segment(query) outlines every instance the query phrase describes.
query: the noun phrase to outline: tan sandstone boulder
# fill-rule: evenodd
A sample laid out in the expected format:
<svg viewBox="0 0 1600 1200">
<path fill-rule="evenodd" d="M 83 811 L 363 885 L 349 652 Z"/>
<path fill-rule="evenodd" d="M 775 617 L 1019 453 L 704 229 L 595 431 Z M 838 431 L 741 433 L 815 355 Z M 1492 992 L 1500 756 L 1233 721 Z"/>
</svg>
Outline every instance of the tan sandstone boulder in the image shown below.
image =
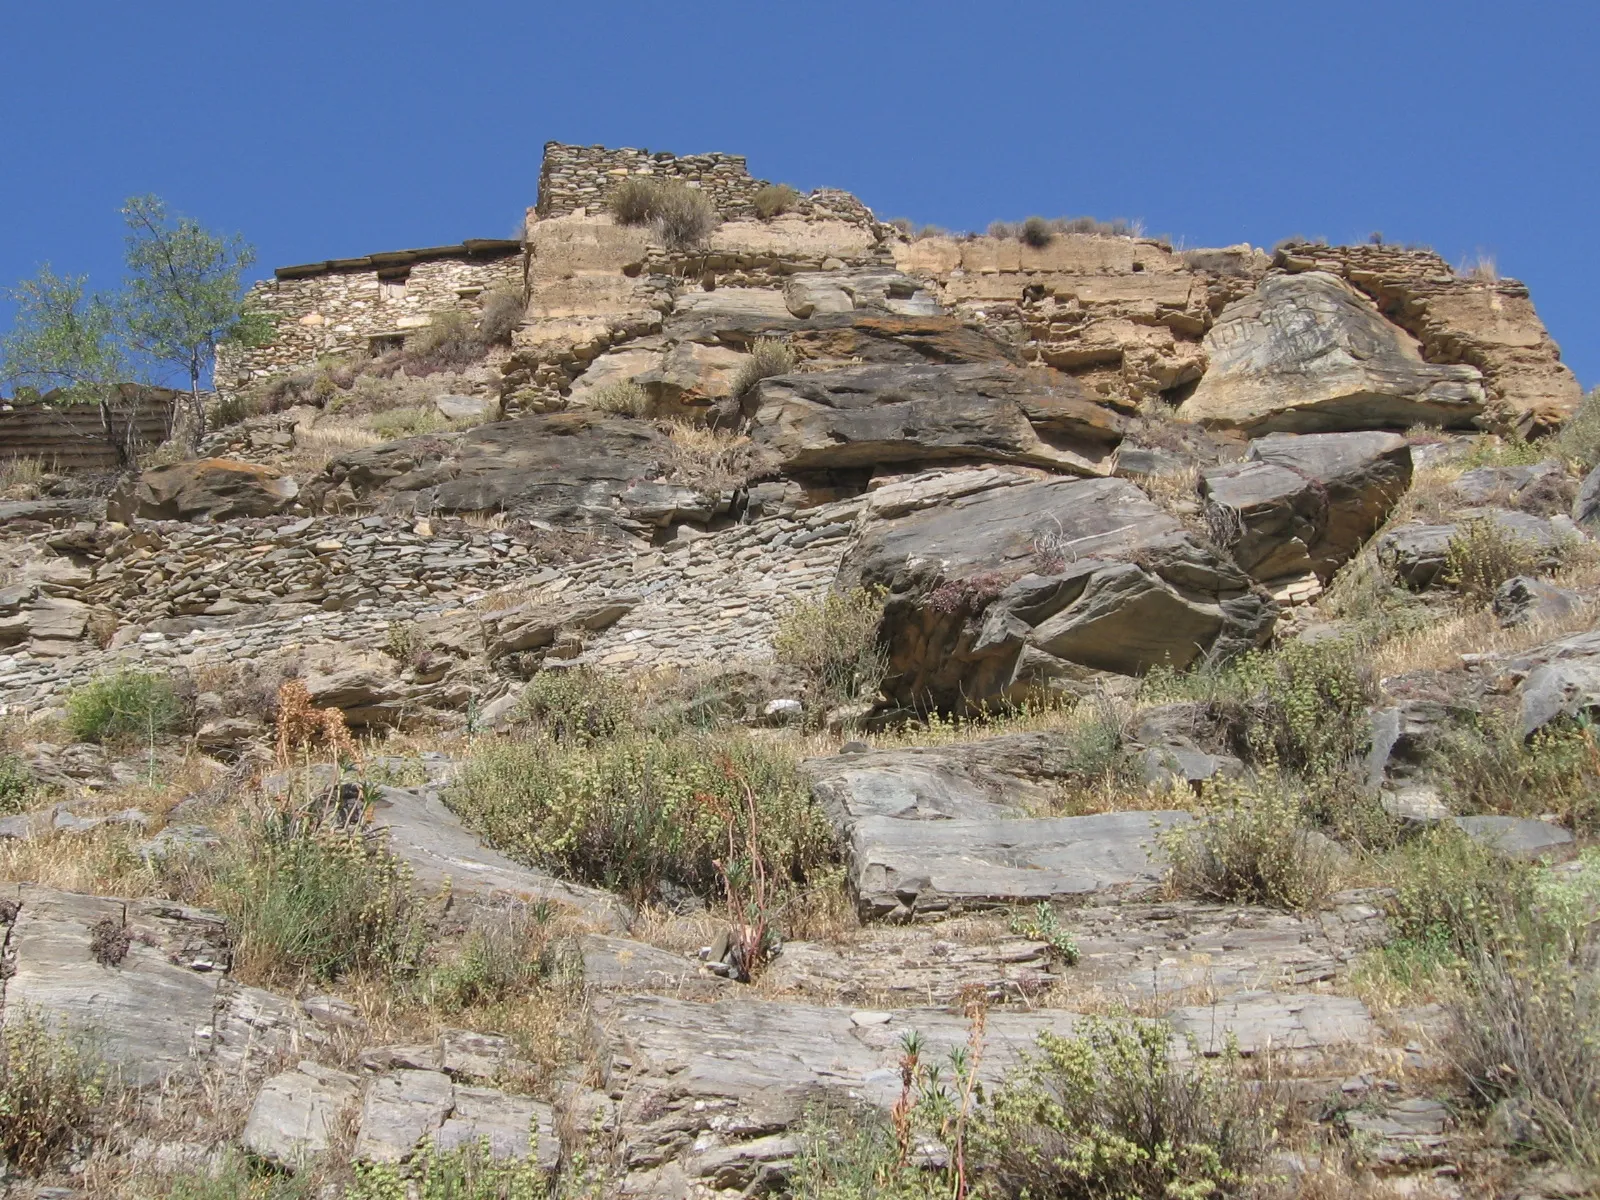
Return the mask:
<svg viewBox="0 0 1600 1200">
<path fill-rule="evenodd" d="M 268 467 L 236 460 L 210 458 L 182 462 L 149 470 L 123 484 L 108 501 L 107 518 L 125 523 L 133 519 L 160 520 L 214 521 L 241 517 L 263 517 L 280 513 L 295 501 L 299 489 L 294 479 Z"/>
<path fill-rule="evenodd" d="M 1325 272 L 1268 275 L 1251 294 L 1225 308 L 1204 340 L 1211 364 L 1192 395 L 1178 409 L 1180 419 L 1253 432 L 1316 432 L 1407 427 L 1419 421 L 1452 428 L 1469 427 L 1486 406 L 1480 371 L 1468 365 L 1438 365 L 1425 362 L 1415 340 L 1385 319 L 1372 302 L 1343 281 Z"/>
</svg>

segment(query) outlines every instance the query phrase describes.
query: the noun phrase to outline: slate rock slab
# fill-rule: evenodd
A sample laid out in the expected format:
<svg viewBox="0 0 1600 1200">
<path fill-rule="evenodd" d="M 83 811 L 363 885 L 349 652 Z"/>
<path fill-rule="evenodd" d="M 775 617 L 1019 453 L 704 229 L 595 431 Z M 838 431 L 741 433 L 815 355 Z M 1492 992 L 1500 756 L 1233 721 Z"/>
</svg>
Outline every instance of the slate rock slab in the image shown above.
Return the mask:
<svg viewBox="0 0 1600 1200">
<path fill-rule="evenodd" d="M 1059 735 L 1039 734 L 1004 737 L 923 751 L 868 752 L 807 761 L 815 795 L 847 846 L 851 880 L 863 916 L 907 920 L 934 913 L 1091 894 L 1101 890 L 1152 885 L 1160 879 L 1160 857 L 1155 845 L 1159 832 L 1191 818 L 1180 811 L 1114 813 L 1080 817 L 1038 818 L 1028 816 L 1027 802 L 1049 798 L 1044 781 L 1067 774 L 1072 766 L 1067 744 Z"/>
<path fill-rule="evenodd" d="M 869 520 L 839 569 L 839 584 L 882 587 L 887 593 L 881 633 L 891 661 L 885 691 L 904 704 L 968 710 L 987 701 L 1081 692 L 1103 672 L 1136 675 L 1161 664 L 1181 669 L 1208 652 L 1223 657 L 1258 645 L 1270 634 L 1277 608 L 1234 563 L 1196 539 L 1127 479 L 1052 480 L 994 488 L 890 520 Z"/>
<path fill-rule="evenodd" d="M 1546 822 L 1533 819 L 1504 816 L 1483 815 L 1454 817 L 1452 822 L 1475 840 L 1510 858 L 1531 860 L 1549 856 L 1565 857 L 1575 850 L 1575 839 L 1569 831 Z"/>
<path fill-rule="evenodd" d="M 443 803 L 437 786 L 411 789 L 380 787 L 371 806 L 373 826 L 387 831 L 391 850 L 410 865 L 419 884 L 428 889 L 441 888 L 447 880 L 456 893 L 488 898 L 498 894 L 553 901 L 575 909 L 600 928 L 621 931 L 632 918 L 625 905 L 610 893 L 557 879 L 547 873 L 517 863 L 485 845 L 461 823 L 458 817 Z"/>
<path fill-rule="evenodd" d="M 172 903 L 87 896 L 20 884 L 4 891 L 19 907 L 6 946 L 13 973 L 4 983 L 4 1022 L 10 1024 L 32 1011 L 52 1026 L 76 1036 L 117 1068 L 124 1082 L 136 1086 L 154 1085 L 192 1069 L 209 1048 L 219 983 L 227 961 L 221 917 Z"/>
<path fill-rule="evenodd" d="M 1194 1037 L 1202 1054 L 1222 1054 L 1233 1040 L 1242 1054 L 1251 1055 L 1268 1051 L 1321 1050 L 1367 1042 L 1374 1037 L 1375 1026 L 1365 1005 L 1355 998 L 1320 994 L 1284 994 L 1266 991 L 1237 993 L 1216 1004 L 1177 1008 L 1167 1018 L 1177 1033 Z"/>
<path fill-rule="evenodd" d="M 329 1149 L 337 1136 L 342 1115 L 357 1102 L 362 1092 L 359 1078 L 312 1062 L 302 1062 L 296 1070 L 279 1074 L 266 1081 L 258 1093 L 239 1141 L 252 1154 L 289 1169 L 299 1168 Z"/>
<path fill-rule="evenodd" d="M 1178 409 L 1180 419 L 1217 427 L 1262 432 L 1325 432 L 1380 428 L 1403 429 L 1422 421 L 1446 427 L 1467 427 L 1485 406 L 1481 373 L 1474 366 L 1425 363 L 1415 340 L 1387 320 L 1367 298 L 1331 273 L 1309 271 L 1296 274 L 1268 274 L 1251 294 L 1225 307 L 1203 340 L 1211 364 L 1192 395 Z"/>
<path fill-rule="evenodd" d="M 585 983 L 590 987 L 605 991 L 663 992 L 680 996 L 709 997 L 725 994 L 731 984 L 725 979 L 702 971 L 697 961 L 650 945 L 618 937 L 602 935 L 584 935 L 578 939 L 578 950 L 581 958 Z"/>
</svg>

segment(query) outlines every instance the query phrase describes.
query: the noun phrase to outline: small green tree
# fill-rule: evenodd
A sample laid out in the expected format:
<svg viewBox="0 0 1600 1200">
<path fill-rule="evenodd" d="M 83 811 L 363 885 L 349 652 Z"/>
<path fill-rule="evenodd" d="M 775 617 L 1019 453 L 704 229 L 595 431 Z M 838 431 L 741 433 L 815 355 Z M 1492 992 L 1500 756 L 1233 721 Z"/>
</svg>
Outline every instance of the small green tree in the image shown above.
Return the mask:
<svg viewBox="0 0 1600 1200">
<path fill-rule="evenodd" d="M 0 360 L 4 377 L 13 385 L 38 389 L 50 403 L 94 403 L 99 409 L 103 436 L 116 452 L 120 463 L 127 464 L 132 458 L 133 424 L 121 383 L 126 376 L 126 365 L 117 340 L 117 313 L 114 301 L 89 291 L 86 276 L 58 276 L 46 263 L 34 279 L 21 281 L 9 294 L 18 307 L 13 331 L 0 340 Z"/>
<path fill-rule="evenodd" d="M 125 259 L 128 273 L 121 307 L 128 344 L 151 360 L 177 368 L 187 376 L 190 396 L 190 438 L 197 441 L 204 432 L 205 414 L 199 391 L 200 381 L 213 364 L 218 346 L 226 341 L 259 346 L 271 338 L 271 325 L 263 316 L 244 312 L 242 274 L 255 260 L 255 250 L 238 235 L 223 237 L 207 230 L 192 218 L 170 214 L 163 200 L 153 195 L 129 197 L 122 210 L 128 228 Z"/>
</svg>

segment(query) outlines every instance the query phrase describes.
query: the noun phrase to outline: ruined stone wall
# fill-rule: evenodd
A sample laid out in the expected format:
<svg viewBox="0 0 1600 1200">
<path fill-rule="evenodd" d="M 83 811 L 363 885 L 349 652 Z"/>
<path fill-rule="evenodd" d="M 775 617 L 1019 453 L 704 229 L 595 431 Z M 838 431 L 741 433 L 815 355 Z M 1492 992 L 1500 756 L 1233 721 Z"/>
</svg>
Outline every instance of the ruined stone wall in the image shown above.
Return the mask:
<svg viewBox="0 0 1600 1200">
<path fill-rule="evenodd" d="M 43 404 L 6 404 L 0 407 L 0 461 L 23 458 L 36 459 L 54 469 L 115 469 L 119 464 L 116 450 L 103 431 L 101 413 L 96 405 L 47 406 Z M 115 419 L 120 430 L 131 416 L 134 423 L 133 446 L 138 452 L 163 442 L 171 431 L 176 393 L 166 388 L 142 388 L 137 406 L 121 405 Z"/>
<path fill-rule="evenodd" d="M 753 195 L 768 182 L 750 177 L 744 156 L 719 154 L 676 156 L 667 152 L 654 153 L 641 149 L 570 145 L 553 142 L 545 143 L 536 215 L 541 218 L 569 215 L 580 207 L 597 212 L 617 185 L 632 174 L 679 180 L 700 187 L 724 217 L 754 215 Z"/>
<path fill-rule="evenodd" d="M 523 287 L 523 260 L 520 250 L 475 256 L 462 247 L 459 253 L 414 261 L 408 270 L 376 265 L 391 256 L 378 255 L 358 269 L 328 263 L 319 268 L 283 268 L 276 278 L 255 285 L 247 295 L 247 308 L 276 319 L 275 336 L 268 346 L 246 350 L 224 347 L 218 354 L 216 377 L 219 392 L 229 392 L 256 380 L 312 364 L 326 354 L 371 354 L 375 338 L 394 338 L 429 324 L 435 314 L 455 310 L 476 316 L 485 294 L 498 286 Z"/>
</svg>

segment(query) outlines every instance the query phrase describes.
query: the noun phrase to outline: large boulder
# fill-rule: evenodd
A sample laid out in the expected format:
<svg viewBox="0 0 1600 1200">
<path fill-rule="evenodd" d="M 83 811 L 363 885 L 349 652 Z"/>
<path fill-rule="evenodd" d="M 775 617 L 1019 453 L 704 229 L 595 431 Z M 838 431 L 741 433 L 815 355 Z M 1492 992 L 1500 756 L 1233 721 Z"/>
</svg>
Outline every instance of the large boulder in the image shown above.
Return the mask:
<svg viewBox="0 0 1600 1200">
<path fill-rule="evenodd" d="M 841 583 L 882 587 L 888 592 L 882 634 L 890 655 L 889 693 L 902 702 L 956 708 L 1068 689 L 1101 671 L 1135 675 L 1164 664 L 1181 670 L 1205 654 L 1226 656 L 1260 644 L 1270 635 L 1277 609 L 1236 566 L 1200 542 L 1126 479 L 1049 480 L 985 491 L 894 520 L 870 522 L 839 570 Z"/>
<path fill-rule="evenodd" d="M 120 485 L 107 502 L 107 518 L 125 523 L 135 519 L 199 521 L 207 522 L 244 517 L 266 517 L 283 511 L 295 501 L 299 488 L 294 479 L 266 466 L 220 458 L 207 458 L 150 469 Z"/>
<path fill-rule="evenodd" d="M 1436 365 L 1425 362 L 1413 338 L 1387 321 L 1370 301 L 1334 275 L 1315 271 L 1298 274 L 1271 274 L 1250 295 L 1226 307 L 1204 339 L 1211 364 L 1192 395 L 1179 407 L 1179 417 L 1211 426 L 1259 432 L 1310 432 L 1407 427 L 1420 421 L 1447 427 L 1469 427 L 1486 403 L 1479 370 L 1467 365 Z"/>
<path fill-rule="evenodd" d="M 1314 573 L 1324 582 L 1375 533 L 1410 483 L 1413 468 L 1406 438 L 1389 432 L 1352 433 L 1270 436 L 1252 442 L 1246 460 L 1209 469 L 1203 473 L 1202 493 L 1219 519 L 1212 521 L 1238 564 L 1260 581 Z"/>
<path fill-rule="evenodd" d="M 870 365 L 780 376 L 761 381 L 748 398 L 751 440 L 786 472 L 809 472 L 871 467 L 886 464 L 969 459 L 1027 464 L 1081 474 L 1098 474 L 1124 429 L 1122 417 L 1092 402 L 1070 378 L 1047 368 L 1016 368 L 1003 363 L 947 365 Z"/>
</svg>

